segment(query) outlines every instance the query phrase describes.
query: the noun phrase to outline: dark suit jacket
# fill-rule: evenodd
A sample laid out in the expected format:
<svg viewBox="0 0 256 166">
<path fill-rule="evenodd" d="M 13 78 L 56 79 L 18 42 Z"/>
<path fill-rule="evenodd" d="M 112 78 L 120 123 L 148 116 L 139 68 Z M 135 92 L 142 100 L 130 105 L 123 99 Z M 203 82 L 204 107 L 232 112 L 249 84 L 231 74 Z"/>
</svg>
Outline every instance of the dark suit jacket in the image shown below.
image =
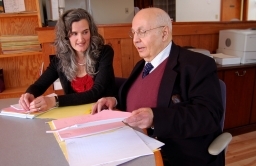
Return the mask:
<svg viewBox="0 0 256 166">
<path fill-rule="evenodd" d="M 224 165 L 224 155 L 214 156 L 210 155 L 207 150 L 210 144 L 221 132 L 220 122 L 223 115 L 223 111 L 220 86 L 217 74 L 215 61 L 211 58 L 201 54 L 184 49 L 172 43 L 171 51 L 167 61 L 166 67 L 161 81 L 157 99 L 157 104 L 156 108 L 152 108 L 154 115 L 153 122 L 154 128 L 153 135 L 166 144 L 162 148 L 163 155 L 168 158 L 172 166 L 183 166 L 193 165 L 197 166 L 204 165 Z M 119 94 L 119 104 L 121 110 L 126 110 L 126 100 L 127 92 L 133 82 L 141 72 L 144 66 L 145 61 L 141 60 L 136 65 L 130 76 L 120 89 Z M 181 101 L 177 103 L 177 100 L 173 101 L 173 97 Z"/>
<path fill-rule="evenodd" d="M 71 86 L 71 82 L 67 78 L 63 72 L 59 68 L 59 59 L 56 57 L 53 58 L 47 68 L 37 81 L 28 88 L 26 92 L 30 93 L 37 97 L 43 94 L 52 83 L 58 78 L 59 78 L 64 91 L 65 95 L 58 96 L 59 100 L 59 106 L 66 106 L 84 104 L 95 102 L 102 97 L 114 95 L 114 90 L 115 80 L 113 66 L 113 62 L 114 52 L 112 48 L 108 45 L 104 45 L 99 56 L 97 63 L 95 66 L 98 72 L 94 79 L 94 83 L 93 88 L 89 90 L 81 93 L 76 93 Z"/>
</svg>

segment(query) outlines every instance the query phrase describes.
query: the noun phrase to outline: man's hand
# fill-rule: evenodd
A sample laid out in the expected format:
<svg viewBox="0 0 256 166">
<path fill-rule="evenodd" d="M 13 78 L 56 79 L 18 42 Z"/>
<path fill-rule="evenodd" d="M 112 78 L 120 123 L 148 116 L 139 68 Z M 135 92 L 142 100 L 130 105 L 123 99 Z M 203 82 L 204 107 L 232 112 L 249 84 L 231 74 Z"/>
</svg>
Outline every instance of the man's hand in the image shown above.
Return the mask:
<svg viewBox="0 0 256 166">
<path fill-rule="evenodd" d="M 131 115 L 131 116 L 124 120 L 124 122 L 128 124 L 129 126 L 133 127 L 137 127 L 142 129 L 146 128 L 150 128 L 152 126 L 153 120 L 153 112 L 151 108 L 139 108 L 141 109 L 134 110 Z"/>
<path fill-rule="evenodd" d="M 104 109 L 112 109 L 116 106 L 117 102 L 116 104 L 116 99 L 113 97 L 104 97 L 106 98 L 102 98 L 97 101 L 93 106 L 91 114 L 95 114 L 103 110 Z"/>
</svg>

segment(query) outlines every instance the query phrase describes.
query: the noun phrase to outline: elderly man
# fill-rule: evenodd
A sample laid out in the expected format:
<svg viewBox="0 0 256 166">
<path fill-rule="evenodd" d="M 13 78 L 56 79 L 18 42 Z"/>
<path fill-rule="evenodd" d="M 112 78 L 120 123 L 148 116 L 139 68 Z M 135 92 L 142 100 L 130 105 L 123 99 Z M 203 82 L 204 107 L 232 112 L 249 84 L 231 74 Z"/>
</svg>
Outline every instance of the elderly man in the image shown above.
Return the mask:
<svg viewBox="0 0 256 166">
<path fill-rule="evenodd" d="M 224 152 L 217 156 L 213 156 L 209 154 L 207 149 L 210 144 L 222 131 L 220 126 L 220 122 L 223 115 L 223 111 L 220 87 L 216 71 L 216 65 L 213 59 L 201 54 L 189 51 L 178 46 L 172 41 L 172 27 L 170 18 L 167 13 L 160 9 L 156 8 L 148 8 L 140 11 L 136 14 L 132 22 L 131 36 L 142 60 L 137 63 L 130 76 L 120 89 L 119 94 L 119 98 L 109 97 L 100 99 L 93 107 L 93 113 L 99 112 L 104 107 L 112 109 L 116 106 L 118 109 L 132 112 L 131 116 L 124 121 L 131 126 L 142 128 L 152 129 L 152 135 L 166 144 L 162 148 L 161 152 L 164 159 L 164 164 L 174 166 L 205 166 L 207 165 L 224 166 Z"/>
</svg>

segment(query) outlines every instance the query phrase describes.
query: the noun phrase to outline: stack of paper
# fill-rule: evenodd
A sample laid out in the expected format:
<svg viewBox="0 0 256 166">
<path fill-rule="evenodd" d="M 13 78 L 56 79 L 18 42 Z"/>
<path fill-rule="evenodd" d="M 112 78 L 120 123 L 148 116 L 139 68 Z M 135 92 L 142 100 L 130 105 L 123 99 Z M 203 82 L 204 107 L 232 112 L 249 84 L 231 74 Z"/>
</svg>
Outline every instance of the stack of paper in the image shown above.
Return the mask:
<svg viewBox="0 0 256 166">
<path fill-rule="evenodd" d="M 12 105 L 9 107 L 5 108 L 4 107 L 0 113 L 0 115 L 5 116 L 11 116 L 15 117 L 24 118 L 32 119 L 37 116 L 41 115 L 41 114 L 46 112 L 47 111 L 42 111 L 30 112 L 22 109 L 20 105 L 18 104 L 14 104 L 16 105 Z"/>
<path fill-rule="evenodd" d="M 18 53 L 29 52 L 40 51 L 42 50 L 40 44 L 38 40 L 38 36 L 36 35 L 31 35 L 25 36 L 27 35 L 22 36 L 16 35 L 11 35 L 7 36 L 1 36 L 0 39 L 1 45 L 1 49 L 3 54 L 9 54 Z"/>
<path fill-rule="evenodd" d="M 211 54 L 215 60 L 217 64 L 225 65 L 232 64 L 240 64 L 241 58 L 236 56 L 228 55 L 222 53 L 218 53 L 216 54 Z"/>
<path fill-rule="evenodd" d="M 149 155 L 153 155 L 153 151 L 164 145 L 160 142 L 143 134 L 138 132 L 127 126 L 110 132 L 79 138 L 66 140 L 66 144 L 70 166 L 90 166 L 95 165 L 93 166 L 102 165 L 115 166 L 121 164 L 139 157 Z"/>
<path fill-rule="evenodd" d="M 121 121 L 124 119 L 128 117 L 131 113 L 127 112 L 117 111 L 108 110 L 104 110 L 99 113 L 94 115 L 89 115 L 77 116 L 69 118 L 65 118 L 52 121 L 53 125 L 55 128 L 55 130 L 49 131 L 47 131 L 47 133 L 51 133 L 56 132 L 58 136 L 61 141 L 68 139 L 90 135 L 114 129 L 123 127 L 126 125 Z"/>
<path fill-rule="evenodd" d="M 154 150 L 164 145 L 164 144 L 137 131 L 126 125 L 122 121 L 131 115 L 131 113 L 127 112 L 107 110 L 104 110 L 99 113 L 94 115 L 87 115 L 68 118 L 56 120 L 52 121 L 56 129 L 51 131 L 46 131 L 49 133 L 53 132 L 58 134 L 59 138 L 65 141 L 68 154 L 68 158 L 70 166 L 78 166 L 103 165 L 112 166 L 121 164 L 128 161 L 132 160 L 141 156 L 152 155 Z"/>
<path fill-rule="evenodd" d="M 54 108 L 56 107 L 54 107 L 48 110 L 44 111 L 38 111 L 32 112 L 25 110 L 18 104 L 12 104 L 14 105 L 10 105 L 10 107 L 4 108 L 0 111 L 0 115 L 5 116 L 10 116 L 22 118 L 32 119 Z M 57 94 L 53 93 L 46 96 L 48 97 L 57 96 L 55 95 Z"/>
</svg>

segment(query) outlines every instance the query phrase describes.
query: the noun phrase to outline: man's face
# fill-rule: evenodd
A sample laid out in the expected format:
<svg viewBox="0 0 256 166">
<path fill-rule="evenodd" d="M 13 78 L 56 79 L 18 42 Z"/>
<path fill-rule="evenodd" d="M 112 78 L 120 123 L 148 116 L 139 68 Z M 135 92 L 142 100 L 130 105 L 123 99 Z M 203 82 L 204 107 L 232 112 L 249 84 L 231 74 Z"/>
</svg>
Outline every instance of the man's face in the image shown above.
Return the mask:
<svg viewBox="0 0 256 166">
<path fill-rule="evenodd" d="M 155 25 L 150 23 L 155 21 L 150 20 L 149 16 L 142 14 L 135 16 L 132 23 L 132 27 L 131 32 L 135 32 L 133 38 L 133 42 L 141 58 L 142 58 L 146 61 L 150 61 L 155 58 L 155 57 L 162 49 L 161 45 L 163 41 L 162 42 L 162 38 L 161 31 L 163 27 Z"/>
</svg>

